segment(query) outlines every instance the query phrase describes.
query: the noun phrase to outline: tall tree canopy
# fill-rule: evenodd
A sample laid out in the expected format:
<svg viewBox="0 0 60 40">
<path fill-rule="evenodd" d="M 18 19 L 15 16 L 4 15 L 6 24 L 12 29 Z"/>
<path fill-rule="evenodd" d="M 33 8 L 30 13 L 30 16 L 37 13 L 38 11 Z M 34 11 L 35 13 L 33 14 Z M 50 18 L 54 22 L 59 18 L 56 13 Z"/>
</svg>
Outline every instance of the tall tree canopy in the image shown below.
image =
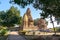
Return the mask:
<svg viewBox="0 0 60 40">
<path fill-rule="evenodd" d="M 34 0 L 10 0 L 10 3 L 14 3 L 19 5 L 23 7 L 27 6 L 29 4 L 33 3 Z"/>
<path fill-rule="evenodd" d="M 5 12 L 2 12 L 0 13 L 1 15 L 0 14 L 1 18 L 0 16 L 1 22 L 0 21 L 1 25 L 9 27 L 12 26 L 14 26 L 14 24 L 21 24 L 22 22 L 22 17 L 20 16 L 20 12 L 21 11 L 17 10 L 17 7 L 16 9 L 13 5 L 10 9 Z"/>
<path fill-rule="evenodd" d="M 56 17 L 60 17 L 60 0 L 11 0 L 10 2 L 12 3 L 13 2 L 23 7 L 27 6 L 29 4 L 33 4 L 33 7 L 37 9 L 40 9 L 44 12 L 40 15 L 47 17 L 48 15 L 52 15 Z"/>
<path fill-rule="evenodd" d="M 41 19 L 39 18 L 35 19 L 34 20 L 34 24 L 35 26 L 38 25 L 38 21 Z"/>
</svg>

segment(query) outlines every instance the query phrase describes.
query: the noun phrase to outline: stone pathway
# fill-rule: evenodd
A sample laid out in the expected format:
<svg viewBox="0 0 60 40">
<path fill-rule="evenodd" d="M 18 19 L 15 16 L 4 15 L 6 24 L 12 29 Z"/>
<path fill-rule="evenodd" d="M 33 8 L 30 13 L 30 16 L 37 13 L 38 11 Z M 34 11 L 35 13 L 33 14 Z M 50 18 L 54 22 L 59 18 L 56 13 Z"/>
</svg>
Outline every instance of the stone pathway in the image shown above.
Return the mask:
<svg viewBox="0 0 60 40">
<path fill-rule="evenodd" d="M 11 32 L 10 32 L 8 37 L 7 40 L 27 40 L 22 36 L 17 33 L 19 32 L 13 31 Z"/>
</svg>

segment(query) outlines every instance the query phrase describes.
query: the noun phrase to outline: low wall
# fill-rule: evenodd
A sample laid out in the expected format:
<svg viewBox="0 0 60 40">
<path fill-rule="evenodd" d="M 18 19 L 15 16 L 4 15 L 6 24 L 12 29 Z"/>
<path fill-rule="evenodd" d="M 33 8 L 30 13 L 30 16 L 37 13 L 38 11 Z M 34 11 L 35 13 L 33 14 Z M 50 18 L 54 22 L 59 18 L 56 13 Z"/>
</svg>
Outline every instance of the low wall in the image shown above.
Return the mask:
<svg viewBox="0 0 60 40">
<path fill-rule="evenodd" d="M 53 35 L 54 33 L 55 32 L 42 32 L 36 31 L 38 32 L 26 32 L 26 35 Z M 60 32 L 55 33 L 57 34 L 60 35 Z"/>
</svg>

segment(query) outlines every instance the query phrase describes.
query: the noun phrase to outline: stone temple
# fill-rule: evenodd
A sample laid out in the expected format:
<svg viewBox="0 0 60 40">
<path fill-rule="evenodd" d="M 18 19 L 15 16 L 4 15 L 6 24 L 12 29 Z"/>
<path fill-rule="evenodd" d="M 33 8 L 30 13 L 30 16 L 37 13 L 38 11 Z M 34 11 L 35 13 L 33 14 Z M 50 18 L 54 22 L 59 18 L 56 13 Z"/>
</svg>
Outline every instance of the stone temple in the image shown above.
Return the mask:
<svg viewBox="0 0 60 40">
<path fill-rule="evenodd" d="M 45 20 L 42 18 L 40 18 L 39 22 L 38 20 L 38 25 L 39 29 L 47 30 L 45 29 L 47 29 L 47 25 Z"/>
<path fill-rule="evenodd" d="M 36 30 L 43 29 L 47 29 L 46 23 L 45 23 L 44 19 L 40 19 L 38 22 L 38 26 L 34 26 L 34 21 L 31 15 L 31 12 L 29 7 L 23 17 L 23 30 Z"/>
</svg>

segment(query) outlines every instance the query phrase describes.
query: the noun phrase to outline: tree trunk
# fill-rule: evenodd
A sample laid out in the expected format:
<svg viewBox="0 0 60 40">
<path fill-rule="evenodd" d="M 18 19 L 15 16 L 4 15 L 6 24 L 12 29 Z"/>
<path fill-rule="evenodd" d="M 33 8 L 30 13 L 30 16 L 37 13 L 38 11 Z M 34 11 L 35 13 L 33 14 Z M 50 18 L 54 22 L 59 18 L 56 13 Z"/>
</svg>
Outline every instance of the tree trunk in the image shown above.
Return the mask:
<svg viewBox="0 0 60 40">
<path fill-rule="evenodd" d="M 50 19 L 53 26 L 54 32 L 56 36 L 55 26 L 54 28 L 54 23 L 52 19 L 52 15 L 50 15 Z"/>
</svg>

